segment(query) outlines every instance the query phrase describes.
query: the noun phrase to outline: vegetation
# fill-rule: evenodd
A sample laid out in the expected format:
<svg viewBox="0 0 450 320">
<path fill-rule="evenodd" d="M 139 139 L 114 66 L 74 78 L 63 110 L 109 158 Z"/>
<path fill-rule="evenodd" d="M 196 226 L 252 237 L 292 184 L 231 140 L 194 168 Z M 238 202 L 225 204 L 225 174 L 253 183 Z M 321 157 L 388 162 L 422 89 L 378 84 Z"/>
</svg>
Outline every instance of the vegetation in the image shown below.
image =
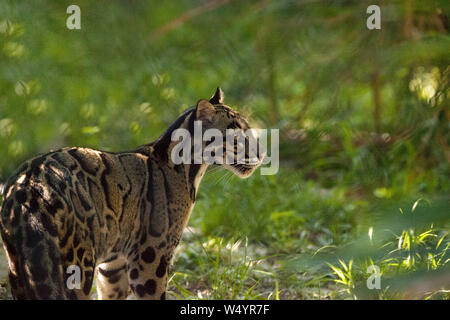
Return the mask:
<svg viewBox="0 0 450 320">
<path fill-rule="evenodd" d="M 212 94 L 219 84 L 224 91 L 227 103 L 251 118 L 255 127 L 280 129 L 280 171 L 274 176 L 262 176 L 257 173 L 243 181 L 222 170 L 211 169 L 202 182 L 196 206 L 177 254 L 170 284 L 172 299 L 448 299 L 450 286 L 449 196 L 450 192 L 449 61 L 450 43 L 447 0 L 381 2 L 381 30 L 368 30 L 366 25 L 368 1 L 286 1 L 179 0 L 168 3 L 152 1 L 76 1 L 81 9 L 81 30 L 67 30 L 66 25 L 68 3 L 59 1 L 21 1 L 3 0 L 0 4 L 0 180 L 4 181 L 22 161 L 38 153 L 65 146 L 84 146 L 113 151 L 125 150 L 152 141 L 185 109 Z M 381 289 L 368 289 L 367 282 L 372 273 L 367 271 L 372 264 L 381 272 Z"/>
</svg>

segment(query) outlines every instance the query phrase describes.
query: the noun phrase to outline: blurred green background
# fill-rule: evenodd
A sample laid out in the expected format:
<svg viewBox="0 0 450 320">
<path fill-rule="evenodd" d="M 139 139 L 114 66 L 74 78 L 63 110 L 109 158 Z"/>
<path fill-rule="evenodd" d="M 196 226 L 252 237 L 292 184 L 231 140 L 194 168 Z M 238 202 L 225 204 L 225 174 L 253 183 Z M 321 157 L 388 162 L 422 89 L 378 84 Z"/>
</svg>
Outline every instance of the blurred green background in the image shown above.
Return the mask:
<svg viewBox="0 0 450 320">
<path fill-rule="evenodd" d="M 179 114 L 202 98 L 209 98 L 218 85 L 225 91 L 225 102 L 248 116 L 255 127 L 280 129 L 280 172 L 273 176 L 260 176 L 259 172 L 245 181 L 218 170 L 208 173 L 203 182 L 187 234 L 178 254 L 170 284 L 174 298 L 342 299 L 346 298 L 449 298 L 449 272 L 450 137 L 449 78 L 450 70 L 449 1 L 381 1 L 381 31 L 366 28 L 367 7 L 377 1 L 285 0 L 236 1 L 222 0 L 200 1 L 24 1 L 1 0 L 0 8 L 0 182 L 5 180 L 22 161 L 39 153 L 66 146 L 83 146 L 112 151 L 128 150 L 156 139 Z M 371 263 L 380 266 L 383 288 L 363 291 L 368 276 L 366 269 Z M 76 3 L 81 9 L 81 30 L 66 29 L 67 7 Z"/>
</svg>

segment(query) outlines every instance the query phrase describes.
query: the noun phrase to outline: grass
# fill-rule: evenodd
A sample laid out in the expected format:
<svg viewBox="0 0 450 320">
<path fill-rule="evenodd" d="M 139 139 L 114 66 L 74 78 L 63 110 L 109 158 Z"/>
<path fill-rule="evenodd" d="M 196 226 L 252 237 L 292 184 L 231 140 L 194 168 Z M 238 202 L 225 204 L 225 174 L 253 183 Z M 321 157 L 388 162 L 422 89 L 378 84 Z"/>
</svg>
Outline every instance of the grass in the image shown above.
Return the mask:
<svg viewBox="0 0 450 320">
<path fill-rule="evenodd" d="M 448 229 L 436 228 L 432 222 L 427 226 L 420 226 L 414 225 L 407 229 L 403 229 L 399 232 L 388 229 L 382 231 L 389 234 L 389 236 L 376 244 L 373 239 L 373 231 L 369 232 L 369 246 L 374 247 L 378 257 L 362 256 L 355 260 L 351 259 L 346 263 L 339 259 L 340 265 L 329 265 L 337 277 L 336 282 L 344 286 L 348 295 L 354 298 L 362 297 L 367 298 L 422 298 L 427 299 L 439 297 L 450 299 L 449 291 L 444 289 L 438 289 L 431 287 L 427 287 L 431 281 L 436 274 L 440 278 L 446 276 L 448 277 L 450 256 L 450 240 L 448 236 Z M 367 278 L 367 271 L 370 266 L 376 266 L 377 272 L 390 284 L 384 286 L 385 290 L 370 292 L 363 288 Z M 409 277 L 412 283 L 419 277 L 426 275 L 425 279 L 421 280 L 423 288 L 417 289 L 411 284 L 405 286 L 397 280 Z M 415 221 L 414 215 L 420 199 L 413 204 L 409 212 L 400 209 L 401 215 L 408 215 Z M 442 287 L 448 287 L 448 281 L 443 278 Z"/>
<path fill-rule="evenodd" d="M 275 276 L 265 269 L 264 258 L 255 259 L 249 252 L 248 244 L 243 240 L 232 240 L 226 241 L 222 238 L 207 238 L 203 243 L 200 238 L 192 242 L 188 242 L 180 248 L 175 265 L 176 271 L 169 280 L 169 285 L 175 288 L 169 293 L 180 299 L 263 299 L 269 299 L 278 296 L 277 292 L 270 291 L 264 292 L 259 289 L 268 276 Z"/>
<path fill-rule="evenodd" d="M 176 256 L 174 271 L 169 283 L 171 298 L 180 299 L 416 299 L 449 299 L 449 280 L 436 282 L 435 278 L 448 279 L 450 254 L 450 241 L 448 233 L 448 199 L 435 197 L 431 200 L 421 199 L 414 201 L 420 193 L 413 189 L 408 195 L 402 194 L 401 201 L 384 196 L 387 190 L 374 188 L 372 193 L 356 193 L 342 185 L 326 189 L 314 181 L 304 181 L 298 172 L 282 170 L 278 176 L 255 176 L 246 180 L 240 180 L 223 173 L 212 172 L 206 176 L 199 193 L 199 200 L 190 221 L 190 230 L 184 237 Z M 375 265 L 381 276 L 381 289 L 368 290 L 366 283 L 371 274 L 367 269 Z M 444 204 L 436 210 L 434 204 Z"/>
</svg>

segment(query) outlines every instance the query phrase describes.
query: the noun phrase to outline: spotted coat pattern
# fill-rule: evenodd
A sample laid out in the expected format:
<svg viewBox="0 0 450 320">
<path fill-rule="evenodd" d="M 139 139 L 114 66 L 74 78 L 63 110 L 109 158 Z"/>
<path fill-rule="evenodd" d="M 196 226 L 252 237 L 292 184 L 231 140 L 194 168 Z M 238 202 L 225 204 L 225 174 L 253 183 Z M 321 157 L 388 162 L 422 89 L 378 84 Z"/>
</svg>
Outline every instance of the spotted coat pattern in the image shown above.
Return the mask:
<svg viewBox="0 0 450 320">
<path fill-rule="evenodd" d="M 169 265 L 194 205 L 197 190 L 201 179 L 207 168 L 207 164 L 174 164 L 169 157 L 172 148 L 171 133 L 178 128 L 185 128 L 191 131 L 193 120 L 206 120 L 210 127 L 223 129 L 231 127 L 248 128 L 247 122 L 229 107 L 222 104 L 223 92 L 219 89 L 210 101 L 200 100 L 196 107 L 184 112 L 157 141 L 127 152 L 113 153 L 84 148 L 66 148 L 38 156 L 24 163 L 7 182 L 3 194 L 3 203 L 0 216 L 0 230 L 8 260 L 10 285 L 14 299 L 89 299 L 94 274 L 97 270 L 97 291 L 100 299 L 125 299 L 130 290 L 139 299 L 164 299 Z M 81 269 L 79 288 L 69 289 L 67 284 L 71 275 L 67 270 L 73 264 Z M 254 169 L 236 168 L 231 168 L 236 174 L 246 176 Z"/>
</svg>

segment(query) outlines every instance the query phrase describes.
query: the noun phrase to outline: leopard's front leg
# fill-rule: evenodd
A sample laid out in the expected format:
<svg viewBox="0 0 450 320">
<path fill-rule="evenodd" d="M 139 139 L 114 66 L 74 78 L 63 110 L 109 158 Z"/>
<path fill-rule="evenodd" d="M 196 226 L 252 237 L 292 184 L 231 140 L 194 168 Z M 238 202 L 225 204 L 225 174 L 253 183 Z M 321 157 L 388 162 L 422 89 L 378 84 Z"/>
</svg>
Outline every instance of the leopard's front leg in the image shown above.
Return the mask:
<svg viewBox="0 0 450 320">
<path fill-rule="evenodd" d="M 136 248 L 130 256 L 128 260 L 128 280 L 132 291 L 135 295 L 137 299 L 150 299 L 155 300 L 159 299 L 164 300 L 166 291 L 168 266 L 170 260 L 171 254 L 168 250 L 155 248 L 155 246 L 148 243 L 134 248 Z"/>
<path fill-rule="evenodd" d="M 125 258 L 121 257 L 117 257 L 116 259 L 103 263 L 98 266 L 97 281 L 97 288 L 98 298 L 101 300 L 122 299 L 126 299 L 128 292 L 128 281 L 126 273 L 126 262 Z"/>
</svg>

